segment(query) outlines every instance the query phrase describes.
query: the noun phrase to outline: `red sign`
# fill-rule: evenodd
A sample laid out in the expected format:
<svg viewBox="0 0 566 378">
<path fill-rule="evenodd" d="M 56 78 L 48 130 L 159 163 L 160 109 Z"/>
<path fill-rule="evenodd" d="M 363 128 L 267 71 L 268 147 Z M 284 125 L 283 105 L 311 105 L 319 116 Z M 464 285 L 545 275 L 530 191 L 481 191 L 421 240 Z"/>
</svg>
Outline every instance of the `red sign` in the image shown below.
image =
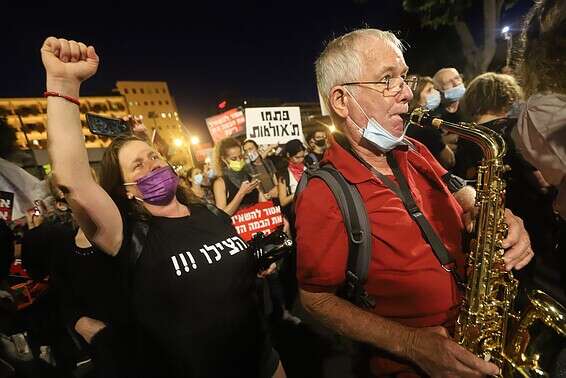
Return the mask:
<svg viewBox="0 0 566 378">
<path fill-rule="evenodd" d="M 237 134 L 245 132 L 245 119 L 244 114 L 241 110 L 234 108 L 219 115 L 210 117 L 206 119 L 206 123 L 214 143 L 216 143 L 225 138 Z"/>
<path fill-rule="evenodd" d="M 211 143 L 199 143 L 201 144 L 193 145 L 193 150 L 195 158 L 198 162 L 204 162 L 207 157 L 212 157 L 212 155 L 213 147 Z"/>
<path fill-rule="evenodd" d="M 12 219 L 12 215 L 14 204 L 14 193 L 2 191 L 0 191 L 0 218 L 9 223 Z"/>
<path fill-rule="evenodd" d="M 246 241 L 251 240 L 254 235 L 259 232 L 262 232 L 267 235 L 283 224 L 283 220 L 280 206 L 275 206 L 271 200 L 266 202 L 261 202 L 255 205 L 241 209 L 232 216 L 232 221 L 239 235 Z"/>
</svg>

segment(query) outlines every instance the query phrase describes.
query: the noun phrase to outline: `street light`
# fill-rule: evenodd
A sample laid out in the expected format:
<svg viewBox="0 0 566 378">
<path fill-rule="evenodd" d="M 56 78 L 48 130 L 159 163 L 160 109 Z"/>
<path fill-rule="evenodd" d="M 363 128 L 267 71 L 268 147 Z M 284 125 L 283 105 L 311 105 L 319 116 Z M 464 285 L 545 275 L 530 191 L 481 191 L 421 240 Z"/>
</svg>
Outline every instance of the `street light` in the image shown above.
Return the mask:
<svg viewBox="0 0 566 378">
<path fill-rule="evenodd" d="M 183 143 L 182 139 L 178 138 L 175 138 L 173 142 L 176 147 L 180 147 L 184 144 Z"/>
<path fill-rule="evenodd" d="M 196 145 L 197 143 L 198 145 L 200 141 L 198 137 L 196 136 L 192 136 L 191 139 L 191 144 Z"/>
<path fill-rule="evenodd" d="M 504 26 L 501 31 L 502 34 L 504 38 L 507 42 L 506 64 L 506 67 L 510 67 L 510 63 L 512 44 L 512 34 L 510 31 L 510 27 L 508 26 Z"/>
</svg>

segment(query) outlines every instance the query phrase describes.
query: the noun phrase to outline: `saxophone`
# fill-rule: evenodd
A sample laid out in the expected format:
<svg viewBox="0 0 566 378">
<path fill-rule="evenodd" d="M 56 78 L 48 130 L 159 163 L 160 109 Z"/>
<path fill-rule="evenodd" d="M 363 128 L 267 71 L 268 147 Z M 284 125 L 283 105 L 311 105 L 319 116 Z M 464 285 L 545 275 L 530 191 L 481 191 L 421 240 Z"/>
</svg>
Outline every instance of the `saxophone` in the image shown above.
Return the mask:
<svg viewBox="0 0 566 378">
<path fill-rule="evenodd" d="M 466 265 L 467 284 L 455 330 L 455 341 L 479 357 L 494 363 L 501 369 L 500 377 L 549 377 L 547 370 L 553 363 L 558 351 L 557 345 L 566 334 L 566 309 L 547 294 L 539 290 L 533 290 L 528 295 L 527 303 L 521 312 L 517 311 L 515 301 L 518 291 L 518 280 L 504 267 L 502 241 L 506 236 L 508 228 L 504 221 L 505 183 L 502 176 L 508 168 L 502 163 L 506 150 L 505 142 L 500 134 L 484 126 L 467 123 L 451 123 L 432 116 L 424 109 L 417 108 L 408 117 L 408 123 L 418 126 L 439 128 L 455 134 L 476 144 L 481 148 L 483 157 L 477 171 L 476 198 L 477 216 L 469 248 Z"/>
</svg>

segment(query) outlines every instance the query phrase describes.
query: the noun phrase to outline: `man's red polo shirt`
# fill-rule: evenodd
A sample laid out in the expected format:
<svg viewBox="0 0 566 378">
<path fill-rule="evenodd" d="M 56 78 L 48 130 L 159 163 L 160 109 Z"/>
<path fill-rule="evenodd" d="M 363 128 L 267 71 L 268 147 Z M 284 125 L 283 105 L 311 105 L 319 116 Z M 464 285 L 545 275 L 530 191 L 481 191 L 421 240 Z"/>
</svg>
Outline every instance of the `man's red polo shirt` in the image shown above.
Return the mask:
<svg viewBox="0 0 566 378">
<path fill-rule="evenodd" d="M 375 313 L 408 326 L 421 327 L 440 325 L 450 325 L 456 318 L 460 295 L 451 274 L 443 269 L 422 234 L 419 227 L 410 216 L 399 197 L 395 194 L 338 143 L 334 142 L 325 154 L 325 160 L 340 171 L 347 181 L 356 185 L 365 203 L 371 223 L 373 253 L 369 268 L 366 290 L 376 300 Z M 300 287 L 304 290 L 314 292 L 333 291 L 344 282 L 348 251 L 348 241 L 341 213 L 330 189 L 319 179 L 312 179 L 296 201 L 296 237 L 298 252 L 298 278 Z M 415 201 L 461 269 L 464 265 L 464 256 L 462 252 L 462 209 L 441 179 L 446 172 L 421 142 L 410 139 L 416 149 L 397 150 L 393 152 L 408 183 Z"/>
</svg>

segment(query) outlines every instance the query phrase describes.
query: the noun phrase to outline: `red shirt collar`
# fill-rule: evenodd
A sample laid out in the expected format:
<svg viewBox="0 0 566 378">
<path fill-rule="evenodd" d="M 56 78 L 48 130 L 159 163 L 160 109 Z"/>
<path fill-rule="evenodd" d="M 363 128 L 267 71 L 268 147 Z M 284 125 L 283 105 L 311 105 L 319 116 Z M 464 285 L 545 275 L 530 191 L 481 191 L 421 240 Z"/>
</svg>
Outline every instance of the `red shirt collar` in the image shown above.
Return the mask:
<svg viewBox="0 0 566 378">
<path fill-rule="evenodd" d="M 330 141 L 330 147 L 325 152 L 322 163 L 329 163 L 337 169 L 344 177 L 347 181 L 353 184 L 356 184 L 371 180 L 375 178 L 369 169 L 355 157 L 343 147 L 332 137 Z M 408 147 L 401 146 L 395 149 L 394 153 L 397 158 L 399 158 L 399 154 L 407 153 Z M 401 159 L 402 161 L 407 159 Z"/>
</svg>

